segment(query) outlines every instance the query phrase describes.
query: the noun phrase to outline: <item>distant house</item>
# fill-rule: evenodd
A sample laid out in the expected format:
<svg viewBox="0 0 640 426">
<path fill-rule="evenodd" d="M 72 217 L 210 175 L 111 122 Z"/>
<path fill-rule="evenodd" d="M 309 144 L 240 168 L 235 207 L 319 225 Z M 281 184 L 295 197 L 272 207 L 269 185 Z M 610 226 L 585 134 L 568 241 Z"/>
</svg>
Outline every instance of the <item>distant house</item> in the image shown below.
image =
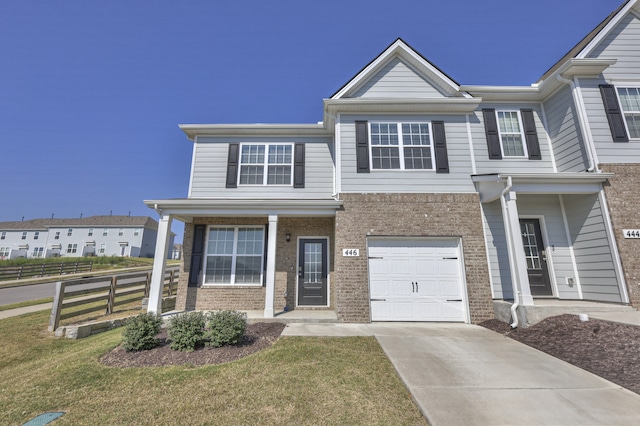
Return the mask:
<svg viewBox="0 0 640 426">
<path fill-rule="evenodd" d="M 97 256 L 154 257 L 155 252 L 158 224 L 155 220 L 147 216 L 94 216 L 83 218 L 37 219 L 15 222 L 0 222 L 0 259 L 68 257 Z M 169 247 L 172 247 L 175 234 L 171 233 Z M 167 257 L 171 258 L 172 253 L 167 250 Z"/>
<path fill-rule="evenodd" d="M 640 182 L 640 0 L 626 1 L 529 87 L 460 85 L 401 39 L 396 40 L 329 98 L 323 100 L 323 121 L 317 124 L 191 124 L 179 126 L 194 143 L 188 198 L 144 201 L 160 213 L 159 244 L 166 247 L 173 218 L 185 223 L 183 260 L 176 308 L 182 310 L 263 309 L 265 317 L 292 310 L 330 310 L 343 322 L 398 321 L 450 321 L 480 323 L 506 307 L 517 324 L 517 316 L 554 302 L 585 301 L 640 307 L 639 275 L 640 223 L 637 205 Z M 151 286 L 150 311 L 159 311 L 162 275 L 158 273 Z M 154 269 L 165 268 L 159 258 Z"/>
<path fill-rule="evenodd" d="M 182 244 L 174 244 L 171 258 L 175 260 L 180 260 L 182 257 L 182 251 L 183 249 Z"/>
</svg>

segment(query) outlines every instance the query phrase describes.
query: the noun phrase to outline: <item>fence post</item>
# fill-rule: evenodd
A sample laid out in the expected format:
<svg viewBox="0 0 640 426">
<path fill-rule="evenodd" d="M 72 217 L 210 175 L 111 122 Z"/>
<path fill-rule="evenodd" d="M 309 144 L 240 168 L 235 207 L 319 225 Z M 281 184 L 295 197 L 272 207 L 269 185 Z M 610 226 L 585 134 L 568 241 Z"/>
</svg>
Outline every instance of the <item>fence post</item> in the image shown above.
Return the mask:
<svg viewBox="0 0 640 426">
<path fill-rule="evenodd" d="M 93 271 L 92 270 L 93 261 L 90 261 L 89 264 L 89 272 Z"/>
<path fill-rule="evenodd" d="M 22 274 L 24 266 L 25 265 L 21 265 L 18 272 L 18 278 L 16 279 L 20 279 L 22 278 Z"/>
<path fill-rule="evenodd" d="M 107 315 L 111 314 L 113 311 L 116 290 L 117 280 L 117 276 L 113 276 L 111 279 L 111 283 L 108 297 L 108 301 L 107 305 L 106 314 Z"/>
<path fill-rule="evenodd" d="M 64 263 L 62 263 L 64 262 L 60 263 L 60 266 L 59 275 L 62 275 L 63 273 L 63 269 Z"/>
<path fill-rule="evenodd" d="M 144 297 L 147 298 L 149 297 L 150 286 L 151 280 L 151 272 L 148 272 L 146 275 L 146 279 L 144 293 Z"/>
<path fill-rule="evenodd" d="M 169 291 L 168 297 L 169 296 L 170 298 L 173 294 L 174 283 L 175 277 L 175 270 L 172 269 L 170 272 Z"/>
<path fill-rule="evenodd" d="M 54 331 L 58 328 L 60 321 L 60 317 L 64 295 L 65 287 L 67 283 L 59 281 L 56 284 L 56 288 L 49 321 L 48 331 Z"/>
<path fill-rule="evenodd" d="M 43 263 L 41 266 L 41 276 L 44 277 L 45 275 L 45 267 L 46 263 Z"/>
</svg>

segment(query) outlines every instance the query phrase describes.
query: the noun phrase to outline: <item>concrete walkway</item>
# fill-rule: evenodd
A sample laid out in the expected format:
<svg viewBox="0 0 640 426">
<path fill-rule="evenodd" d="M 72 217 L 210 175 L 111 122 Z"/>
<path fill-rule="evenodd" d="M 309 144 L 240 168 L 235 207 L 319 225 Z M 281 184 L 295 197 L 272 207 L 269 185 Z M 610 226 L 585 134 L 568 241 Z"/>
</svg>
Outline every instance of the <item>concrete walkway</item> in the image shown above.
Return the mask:
<svg viewBox="0 0 640 426">
<path fill-rule="evenodd" d="M 282 335 L 323 336 L 371 335 L 375 336 L 423 413 L 432 426 L 445 425 L 638 425 L 640 417 L 640 396 L 608 381 L 537 350 L 481 327 L 463 324 L 376 323 L 367 325 L 341 324 L 288 324 Z"/>
</svg>

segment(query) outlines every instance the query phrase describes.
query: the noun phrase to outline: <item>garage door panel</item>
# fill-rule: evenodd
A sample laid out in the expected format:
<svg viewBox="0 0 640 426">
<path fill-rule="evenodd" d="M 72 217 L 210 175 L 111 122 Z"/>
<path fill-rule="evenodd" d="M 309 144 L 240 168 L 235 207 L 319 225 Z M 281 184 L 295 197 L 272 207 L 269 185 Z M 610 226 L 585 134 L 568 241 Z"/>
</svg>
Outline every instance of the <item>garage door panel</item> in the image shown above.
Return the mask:
<svg viewBox="0 0 640 426">
<path fill-rule="evenodd" d="M 372 317 L 376 318 L 383 321 L 391 321 L 391 303 L 384 301 L 385 302 L 379 301 L 371 301 L 371 313 Z"/>
<path fill-rule="evenodd" d="M 459 285 L 459 281 L 451 279 L 440 279 L 438 282 L 438 292 L 441 296 L 450 298 L 454 297 L 455 298 L 461 298 L 462 294 L 462 290 Z"/>
<path fill-rule="evenodd" d="M 417 282 L 417 286 L 416 297 L 435 297 L 439 296 L 439 284 L 434 280 L 429 281 Z"/>
<path fill-rule="evenodd" d="M 404 300 L 394 300 L 390 302 L 392 315 L 395 321 L 410 321 L 414 320 L 415 315 L 414 310 L 414 301 L 410 299 Z"/>
<path fill-rule="evenodd" d="M 416 303 L 418 308 L 419 318 L 423 321 L 441 321 L 441 312 L 440 305 L 437 301 L 431 300 L 423 300 Z"/>
<path fill-rule="evenodd" d="M 415 259 L 414 263 L 415 265 L 415 273 L 419 276 L 432 276 L 435 272 L 436 274 L 437 264 L 434 260 L 422 259 Z"/>
<path fill-rule="evenodd" d="M 385 280 L 376 280 L 370 282 L 370 292 L 372 298 L 391 296 L 391 290 L 390 286 L 389 281 Z"/>
<path fill-rule="evenodd" d="M 389 262 L 389 271 L 395 275 L 393 276 L 409 276 L 412 274 L 411 267 L 411 263 L 410 259 L 396 259 Z"/>
<path fill-rule="evenodd" d="M 463 321 L 465 314 L 464 309 L 464 305 L 462 301 L 458 302 L 449 302 L 441 304 L 441 311 L 442 317 L 444 321 Z"/>
</svg>

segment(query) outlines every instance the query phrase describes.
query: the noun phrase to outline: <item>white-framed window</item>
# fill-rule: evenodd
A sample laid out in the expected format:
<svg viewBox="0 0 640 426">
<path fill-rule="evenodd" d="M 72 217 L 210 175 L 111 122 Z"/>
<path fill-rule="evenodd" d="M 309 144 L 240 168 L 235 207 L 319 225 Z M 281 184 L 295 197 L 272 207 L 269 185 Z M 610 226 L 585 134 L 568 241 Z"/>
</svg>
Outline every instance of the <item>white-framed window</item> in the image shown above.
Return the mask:
<svg viewBox="0 0 640 426">
<path fill-rule="evenodd" d="M 44 247 L 34 247 L 32 254 L 32 257 L 35 258 L 39 258 L 43 257 Z"/>
<path fill-rule="evenodd" d="M 35 231 L 34 234 L 33 238 L 34 240 L 38 240 L 39 238 L 39 231 Z"/>
<path fill-rule="evenodd" d="M 293 144 L 242 144 L 240 155 L 239 185 L 292 185 L 293 158 Z"/>
<path fill-rule="evenodd" d="M 56 231 L 55 234 L 54 238 L 55 240 L 59 240 L 60 238 L 60 231 Z"/>
<path fill-rule="evenodd" d="M 103 231 L 102 235 L 104 236 L 108 236 L 108 228 L 104 228 Z"/>
<path fill-rule="evenodd" d="M 123 236 L 124 230 L 123 232 L 123 228 L 119 228 L 118 232 L 118 236 Z"/>
<path fill-rule="evenodd" d="M 77 253 L 77 244 L 68 244 L 66 252 L 70 254 L 73 253 Z"/>
<path fill-rule="evenodd" d="M 204 284 L 255 285 L 262 285 L 263 275 L 264 243 L 265 230 L 263 226 L 214 226 L 209 226 L 206 244 L 204 274 Z"/>
<path fill-rule="evenodd" d="M 6 231 L 3 231 L 0 235 L 0 240 L 5 240 L 6 238 Z"/>
<path fill-rule="evenodd" d="M 630 138 L 640 138 L 640 88 L 636 87 L 618 87 L 617 90 L 621 108 L 624 116 L 624 119 L 628 134 Z"/>
<path fill-rule="evenodd" d="M 67 232 L 67 236 L 72 236 L 73 230 L 72 228 L 68 228 Z"/>
<path fill-rule="evenodd" d="M 501 143 L 502 157 L 528 157 L 523 130 L 522 121 L 519 110 L 497 110 L 496 112 L 498 125 L 498 130 Z"/>
<path fill-rule="evenodd" d="M 106 250 L 106 243 L 101 243 L 99 250 L 99 254 L 104 254 Z"/>
<path fill-rule="evenodd" d="M 140 232 L 140 228 L 135 228 L 134 231 L 134 236 L 139 236 Z"/>
<path fill-rule="evenodd" d="M 11 247 L 0 247 L 0 259 L 3 259 L 9 257 L 11 249 L 9 248 Z"/>
<path fill-rule="evenodd" d="M 88 236 L 93 236 L 94 230 L 93 228 L 89 228 L 88 232 Z"/>
<path fill-rule="evenodd" d="M 27 232 L 25 231 L 23 232 L 22 233 L 21 239 L 23 240 L 26 240 L 27 236 Z"/>
<path fill-rule="evenodd" d="M 404 123 L 386 122 L 369 122 L 371 168 L 375 170 L 413 170 L 417 169 L 424 170 L 434 170 L 434 156 L 431 126 L 429 122 Z"/>
</svg>

